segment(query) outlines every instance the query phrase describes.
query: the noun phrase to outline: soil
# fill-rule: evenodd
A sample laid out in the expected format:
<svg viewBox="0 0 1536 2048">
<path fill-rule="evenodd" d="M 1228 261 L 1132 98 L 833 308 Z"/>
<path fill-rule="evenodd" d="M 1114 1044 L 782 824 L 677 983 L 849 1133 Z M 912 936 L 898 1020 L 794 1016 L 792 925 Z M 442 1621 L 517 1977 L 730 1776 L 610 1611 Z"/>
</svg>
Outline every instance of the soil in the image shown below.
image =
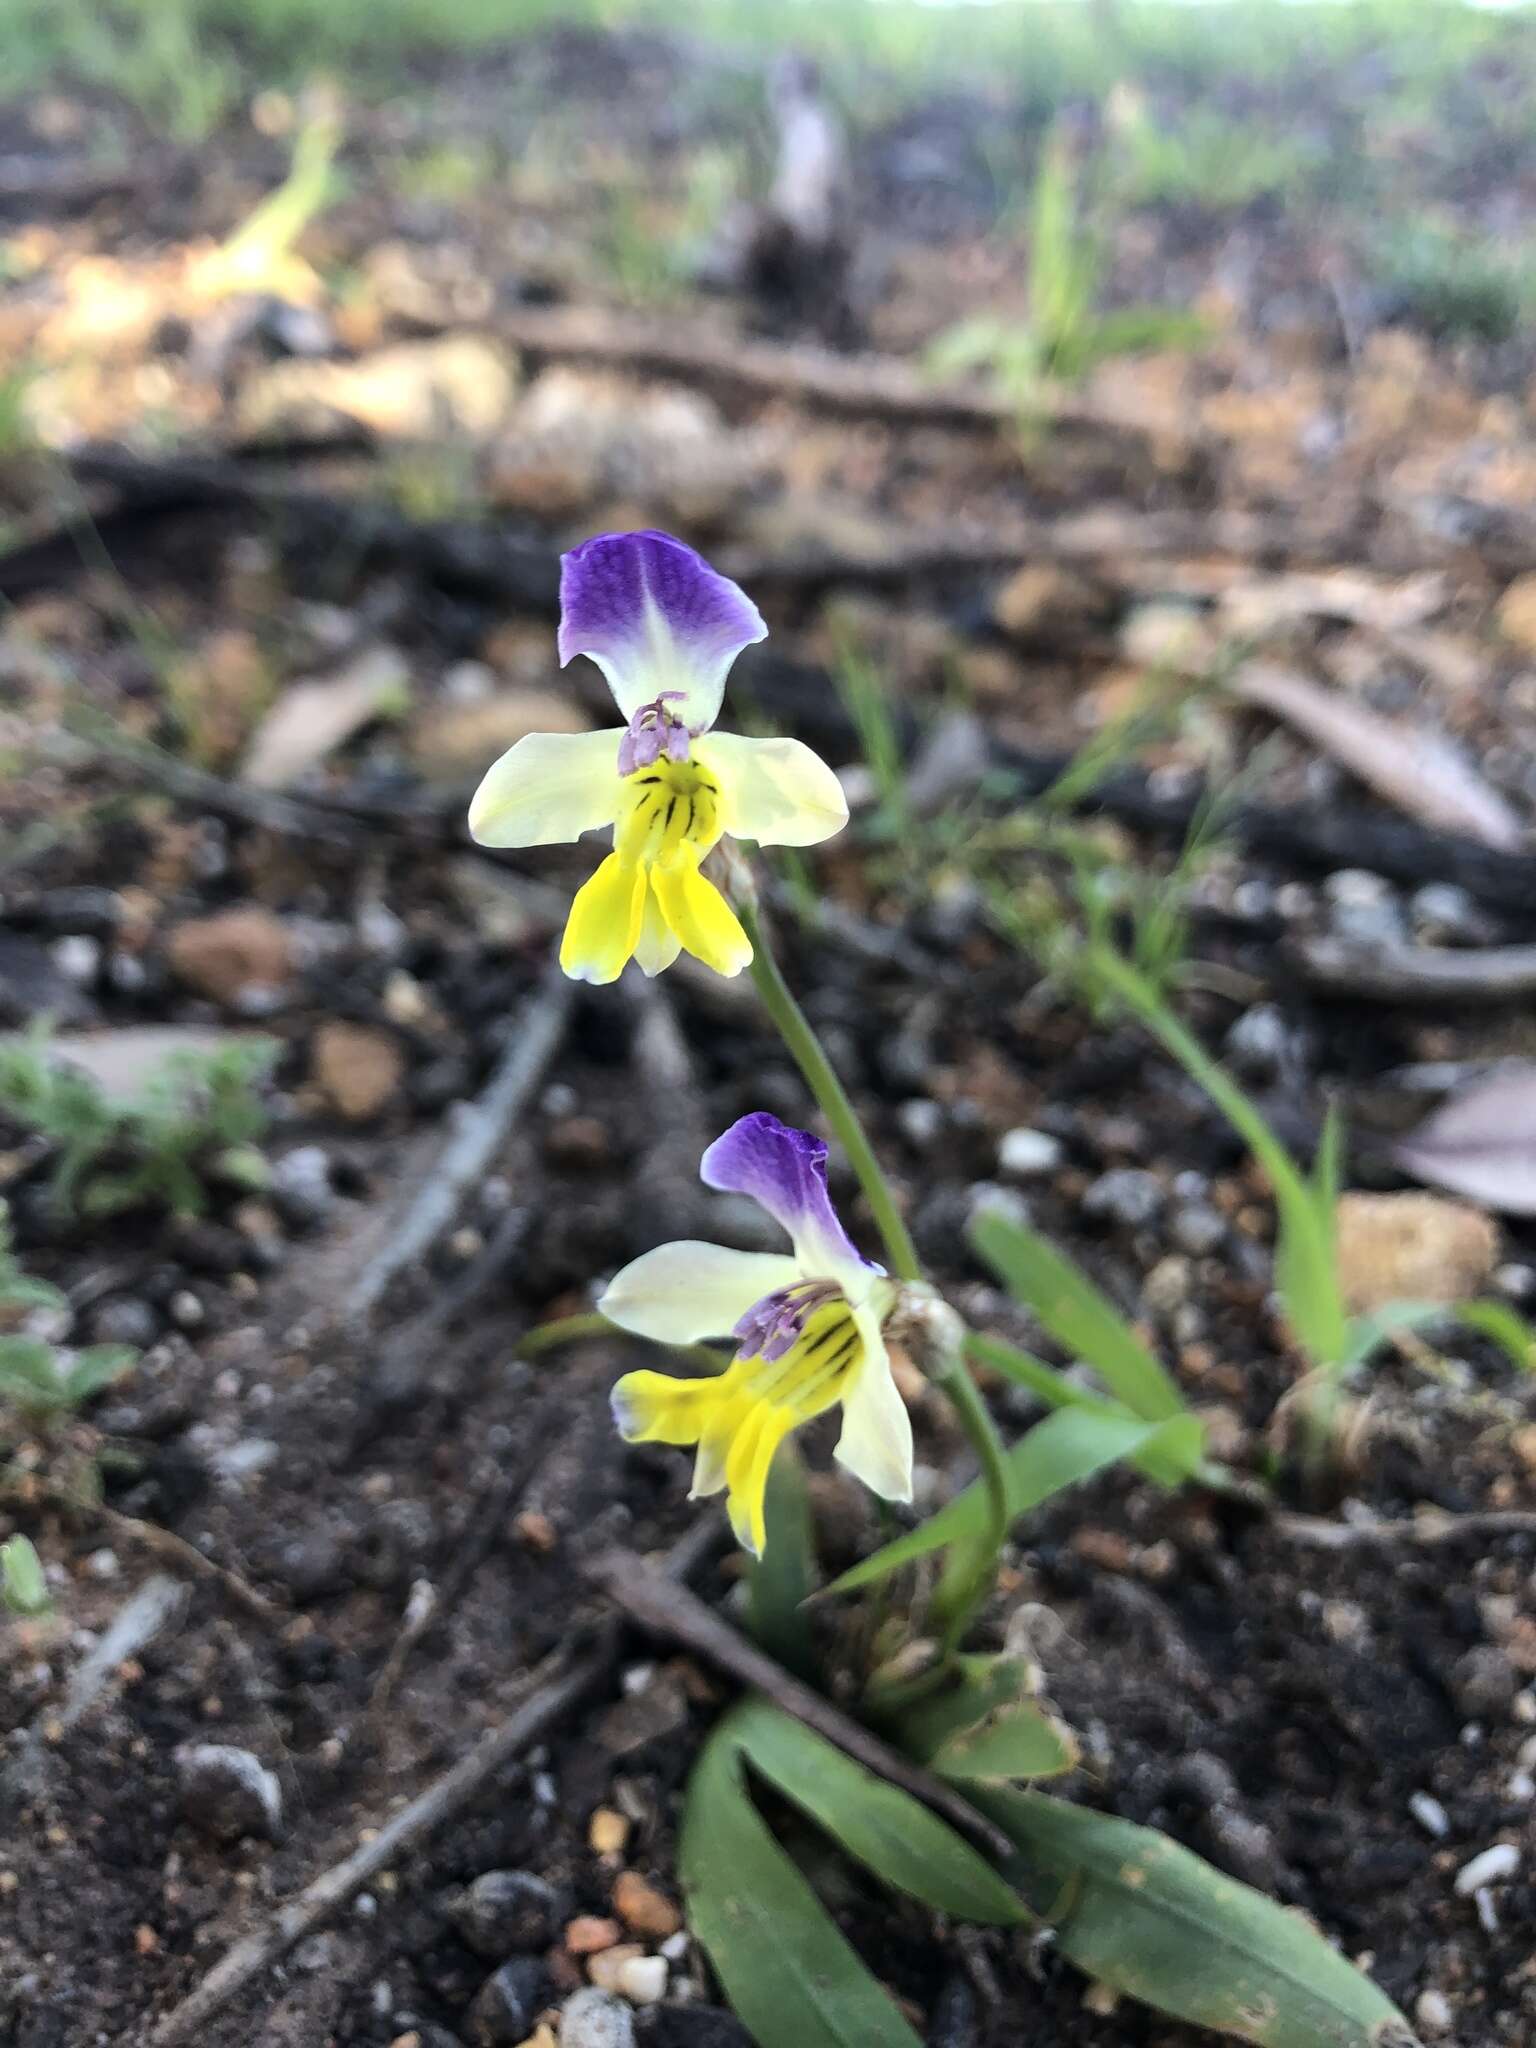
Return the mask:
<svg viewBox="0 0 1536 2048">
<path fill-rule="evenodd" d="M 828 667 L 850 632 L 883 679 L 915 757 L 962 695 L 998 762 L 1060 758 L 1123 704 L 1170 604 L 1209 619 L 1238 584 L 1270 600 L 1269 648 L 1461 745 L 1529 830 L 1536 697 L 1513 610 L 1536 445 L 1519 348 L 1461 349 L 1341 312 L 1319 244 L 1292 219 L 1148 209 L 1118 227 L 1110 296 L 1188 300 L 1244 283 L 1205 349 L 1108 363 L 1077 395 L 1078 426 L 1035 439 L 872 407 L 852 418 L 804 397 L 581 360 L 507 341 L 530 306 L 590 306 L 691 336 L 823 346 L 829 324 L 736 285 L 624 304 L 620 160 L 676 203 L 692 153 L 739 132 L 740 70 L 660 38 L 555 33 L 473 66 L 434 63 L 412 102 L 347 109 L 349 191 L 308 232 L 303 274 L 251 298 L 201 298 L 186 252 L 230 232 L 285 159 L 244 117 L 129 197 L 11 215 L 25 270 L 3 315 L 9 348 L 34 362 L 41 441 L 6 454 L 0 733 L 25 770 L 0 791 L 0 1021 L 127 1037 L 154 1025 L 275 1037 L 270 1196 L 222 1192 L 197 1222 L 141 1212 L 89 1228 L 48 1208 L 45 1154 L 0 1122 L 0 1173 L 27 1268 L 70 1292 L 77 1338 L 141 1327 L 136 1370 L 51 1435 L 11 1430 L 14 1487 L 0 1524 L 30 1534 L 53 1574 L 55 1613 L 2 1624 L 0 2040 L 19 2048 L 141 2043 L 230 1946 L 504 1718 L 542 1658 L 604 1623 L 581 1562 L 605 1543 L 660 1553 L 697 1525 L 682 1454 L 618 1441 L 606 1397 L 631 1351 L 607 1337 L 519 1362 L 530 1326 L 589 1306 L 593 1282 L 662 1237 L 750 1230 L 707 1204 L 692 1175 L 708 1139 L 751 1108 L 807 1121 L 805 1091 L 746 989 L 679 968 L 658 985 L 574 993 L 531 1099 L 434 1240 L 362 1314 L 346 1306 L 489 1077 L 551 1003 L 547 959 L 586 850 L 486 857 L 463 840 L 463 801 L 486 762 L 556 704 L 597 715 L 601 685 L 554 669 L 553 559 L 586 532 L 649 522 L 759 562 L 772 640 L 740 666 L 740 705 L 852 764 L 858 741 Z M 978 1640 L 1028 1651 L 1085 1749 L 1075 1794 L 1163 1830 L 1314 1918 L 1437 2042 L 1514 2045 L 1536 2032 L 1530 1868 L 1465 1898 L 1455 1873 L 1494 1842 L 1529 1843 L 1536 1698 L 1536 1535 L 1486 1519 L 1531 1502 L 1532 1384 L 1480 1338 L 1390 1357 L 1371 1376 L 1328 1484 L 1305 1488 L 1287 1431 L 1299 1364 L 1271 1310 L 1271 1203 L 1225 1123 L 1143 1036 L 1090 1016 L 1004 934 L 940 837 L 903 843 L 871 806 L 807 871 L 833 917 L 801 924 L 788 870 L 774 899 L 787 968 L 890 1165 L 932 1274 L 978 1326 L 1049 1349 L 966 1250 L 964 1222 L 1013 1128 L 1054 1137 L 1060 1159 L 1021 1191 L 1032 1218 L 1148 1329 L 1235 1473 L 1357 1535 L 1325 1548 L 1248 1495 L 1165 1494 L 1118 1472 L 1051 1502 L 1020 1526 Z M 458 1897 L 485 1871 L 530 1871 L 557 1892 L 534 2012 L 584 1981 L 563 1929 L 608 1914 L 621 1868 L 675 1897 L 679 1793 L 728 1686 L 667 1646 L 625 1635 L 609 1681 L 542 1744 L 200 2031 L 207 2046 L 492 2042 L 470 2010 L 497 1961 L 463 1940 Z M 1180 1007 L 1209 1044 L 1270 1003 L 1282 1036 L 1247 1076 L 1285 1138 L 1309 1153 L 1330 1098 L 1351 1111 L 1353 1185 L 1400 1188 L 1388 1142 L 1422 1107 L 1412 1071 L 1528 1052 L 1521 1008 L 1425 1011 L 1314 995 L 1286 947 L 1336 916 L 1337 834 L 1308 854 L 1308 817 L 1369 838 L 1385 801 L 1256 713 L 1228 703 L 1157 735 L 1127 769 L 1143 799 L 1223 780 L 1263 736 L 1262 804 L 1293 821 L 1285 859 L 1255 833 L 1222 841 L 1190 902 L 1195 966 Z M 1009 106 L 949 94 L 856 135 L 853 252 L 835 339 L 907 356 L 967 310 L 993 309 L 1021 260 L 984 135 L 1038 136 Z M 935 2047 L 1194 2048 L 1195 2033 L 1089 1989 L 1048 1943 L 949 1929 L 841 1871 L 830 1894 L 851 1937 Z M 318 322 L 322 364 L 453 336 L 501 352 L 523 387 L 483 419 L 485 356 L 464 400 L 403 382 L 381 402 L 445 432 L 282 412 L 255 430 L 275 369 L 308 368 L 299 315 Z M 288 688 L 382 645 L 403 655 L 410 700 L 363 718 L 280 799 L 241 778 L 250 737 Z M 995 561 L 893 577 L 881 564 L 902 541 L 1014 537 L 1091 511 L 1113 537 L 1021 593 Z M 185 1807 L 188 1742 L 248 1749 L 281 1785 L 278 1839 L 215 1840 Z M 695 1951 L 637 2023 L 652 2048 L 721 2048 L 742 2038 Z M 174 1608 L 72 1718 L 71 1679 L 155 1573 L 182 1586 Z M 1404 574 L 1441 580 L 1406 624 L 1296 597 L 1286 569 L 1356 571 L 1387 604 Z M 16 148 L 78 167 L 89 121 L 136 133 L 125 104 L 61 89 L 49 139 L 18 109 Z M 872 1547 L 875 1516 L 808 1433 L 828 1564 Z M 491 149 L 496 178 L 449 201 L 402 182 L 400 157 L 442 143 Z M 106 1508 L 179 1537 L 259 1593 L 261 1610 L 57 1489 L 97 1474 Z M 921 1505 L 970 1476 L 965 1447 L 932 1394 L 917 1394 Z M 1465 910 L 1482 942 L 1536 939 L 1507 871 Z M 1121 808 L 1104 844 L 1164 874 L 1177 840 Z M 1500 1219 L 1498 1285 L 1536 1289 L 1531 1224 Z M 1417 813 L 1413 881 L 1440 880 L 1466 848 Z M 189 925 L 236 907 L 264 921 L 213 963 Z M 1150 558 L 1116 536 L 1168 514 L 1199 537 Z M 1146 1177 L 1147 1213 L 1084 1197 L 1122 1169 Z M 722 1533 L 692 1581 L 711 1600 L 733 1593 Z M 1218 1218 L 1207 1250 L 1183 1250 L 1176 1219 L 1196 1207 Z M 988 1393 L 1010 1433 L 1038 1411 L 1000 1381 Z M 1413 921 L 1407 865 L 1371 902 Z M 139 465 L 127 483 L 89 462 L 110 441 Z M 618 1854 L 592 1846 L 600 1808 L 625 1818 Z M 833 1182 L 855 1234 L 873 1241 L 851 1180 Z M 425 1586 L 439 1607 L 401 1646 Z M 1431 1511 L 1467 1524 L 1427 1541 Z"/>
</svg>

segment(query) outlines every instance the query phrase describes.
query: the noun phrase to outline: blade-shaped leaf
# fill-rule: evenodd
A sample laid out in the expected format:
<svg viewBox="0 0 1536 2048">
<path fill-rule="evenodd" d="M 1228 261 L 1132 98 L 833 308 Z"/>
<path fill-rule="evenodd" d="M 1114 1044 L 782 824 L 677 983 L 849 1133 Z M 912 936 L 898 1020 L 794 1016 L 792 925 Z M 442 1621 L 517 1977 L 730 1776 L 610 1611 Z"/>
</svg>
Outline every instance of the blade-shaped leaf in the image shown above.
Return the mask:
<svg viewBox="0 0 1536 2048">
<path fill-rule="evenodd" d="M 1071 1409 L 1060 1410 L 1031 1429 L 1006 1455 L 1011 1520 L 1058 1492 L 1123 1458 L 1131 1458 L 1155 1445 L 1169 1457 L 1198 1459 L 1204 1431 L 1198 1418 L 1184 1414 L 1159 1423 Z M 861 1561 L 834 1581 L 827 1592 L 847 1592 L 885 1577 L 909 1562 L 953 1542 L 973 1539 L 984 1526 L 988 1506 L 979 1481 L 918 1527 Z"/>
<path fill-rule="evenodd" d="M 969 1234 L 973 1247 L 1015 1297 L 1030 1309 L 1053 1338 L 1094 1367 L 1116 1395 L 1137 1415 L 1154 1421 L 1186 1412 L 1186 1405 L 1176 1385 L 1126 1321 L 1096 1286 L 1041 1236 L 994 1209 L 981 1208 L 972 1221 Z"/>
<path fill-rule="evenodd" d="M 1058 1947 L 1088 1975 L 1177 2018 L 1233 2035 L 1264 2048 L 1413 2048 L 1414 2034 L 1389 2000 L 1302 1918 L 1219 1871 L 1159 1833 L 1037 1793 L 976 1788 L 973 1798 L 1018 1844 L 1022 1855 L 1013 1874 L 1029 1903 L 1052 1918 Z"/>
<path fill-rule="evenodd" d="M 971 1654 L 957 1659 L 958 1675 L 943 1691 L 905 1710 L 895 1721 L 901 1746 L 942 1776 L 955 1780 L 1006 1783 L 1061 1774 L 1076 1764 L 1079 1751 L 1070 1731 L 1030 1698 L 1027 1691 L 1028 1664 L 1023 1658 Z"/>
<path fill-rule="evenodd" d="M 36 1616 L 46 1613 L 52 1604 L 43 1567 L 34 1546 L 25 1535 L 15 1534 L 0 1546 L 0 1603 L 12 1612 L 25 1616 Z"/>
<path fill-rule="evenodd" d="M 748 1699 L 729 1716 L 736 1740 L 751 1766 L 826 1831 L 885 1885 L 914 1897 L 930 1908 L 983 1924 L 1020 1925 L 1031 1919 L 1012 1888 L 953 1828 L 909 1794 L 874 1774 L 766 1700 Z"/>
<path fill-rule="evenodd" d="M 1021 1349 L 987 1334 L 969 1333 L 966 1340 L 966 1353 L 980 1365 L 992 1368 L 1016 1384 L 1027 1389 L 1052 1408 L 1076 1407 L 1103 1417 L 1128 1419 L 1132 1413 L 1124 1404 L 1093 1393 Z M 1197 1448 L 1193 1457 L 1172 1456 L 1156 1437 L 1147 1448 L 1129 1459 L 1161 1486 L 1174 1488 L 1193 1476 L 1202 1462 Z"/>
<path fill-rule="evenodd" d="M 1316 1187 L 1305 1177 L 1255 1105 L 1172 1012 L 1142 975 L 1111 948 L 1099 947 L 1093 957 L 1093 974 L 1131 1009 L 1200 1086 L 1248 1146 L 1271 1182 L 1278 1220 L 1274 1275 L 1296 1337 L 1316 1365 L 1336 1365 L 1345 1348 L 1347 1319 L 1339 1286 L 1333 1228 L 1333 1202 L 1322 1197 L 1337 1168 L 1337 1134 L 1326 1134 Z"/>
<path fill-rule="evenodd" d="M 0 1276 L 0 1304 L 13 1311 L 58 1310 L 67 1306 L 67 1298 L 61 1290 L 51 1284 L 20 1273 L 14 1273 L 9 1277 Z"/>
<path fill-rule="evenodd" d="M 1515 1364 L 1525 1370 L 1536 1370 L 1536 1332 L 1528 1321 L 1507 1304 L 1490 1300 L 1477 1300 L 1458 1304 L 1451 1312 L 1465 1325 L 1483 1335 L 1502 1348 Z"/>
<path fill-rule="evenodd" d="M 734 2009 L 765 2048 L 792 2042 L 795 2048 L 922 2048 L 917 2036 L 841 1935 L 805 1878 L 773 1836 L 750 1799 L 732 1713 L 724 1718 L 702 1749 L 688 1786 L 679 1864 L 692 1929 L 708 1954 Z"/>
</svg>

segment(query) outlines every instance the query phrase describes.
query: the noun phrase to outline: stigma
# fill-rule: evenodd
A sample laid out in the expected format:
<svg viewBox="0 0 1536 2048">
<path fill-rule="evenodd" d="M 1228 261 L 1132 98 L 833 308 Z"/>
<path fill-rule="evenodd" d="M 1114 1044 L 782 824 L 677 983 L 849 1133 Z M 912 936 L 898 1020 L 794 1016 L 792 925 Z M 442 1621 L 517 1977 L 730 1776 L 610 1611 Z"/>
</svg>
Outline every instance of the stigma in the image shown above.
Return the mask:
<svg viewBox="0 0 1536 2048">
<path fill-rule="evenodd" d="M 687 762 L 690 754 L 690 736 L 688 728 L 668 708 L 670 700 L 683 701 L 685 693 L 678 690 L 662 691 L 655 700 L 638 708 L 631 717 L 620 743 L 618 755 L 618 773 L 625 779 L 663 759 L 679 764 Z"/>
</svg>

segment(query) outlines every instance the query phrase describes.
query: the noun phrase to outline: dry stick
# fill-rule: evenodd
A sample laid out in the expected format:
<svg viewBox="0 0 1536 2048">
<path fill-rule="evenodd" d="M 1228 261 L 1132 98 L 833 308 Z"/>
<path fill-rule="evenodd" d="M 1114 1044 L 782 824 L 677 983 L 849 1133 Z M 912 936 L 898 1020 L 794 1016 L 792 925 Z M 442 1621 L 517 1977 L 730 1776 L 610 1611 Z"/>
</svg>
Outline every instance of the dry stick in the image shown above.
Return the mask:
<svg viewBox="0 0 1536 2048">
<path fill-rule="evenodd" d="M 1519 1001 L 1536 992 L 1536 946 L 1523 945 L 1456 950 L 1387 945 L 1361 949 L 1336 940 L 1320 938 L 1300 942 L 1293 951 L 1308 984 L 1328 992 L 1384 1001 L 1424 1004 Z"/>
<path fill-rule="evenodd" d="M 178 1534 L 159 1525 L 130 1516 L 36 1473 L 6 1485 L 3 1497 L 21 1506 L 45 1503 L 62 1512 L 93 1517 L 121 1540 L 136 1543 L 165 1565 L 209 1583 L 243 1611 L 272 1627 L 281 1627 L 293 1618 L 288 1610 L 269 1599 L 231 1569 L 216 1562 Z"/>
<path fill-rule="evenodd" d="M 531 998 L 487 1087 L 461 1110 L 459 1125 L 386 1244 L 360 1275 L 343 1305 L 347 1318 L 369 1314 L 397 1274 L 425 1253 L 451 1221 L 468 1186 L 485 1173 L 505 1135 L 537 1085 L 558 1048 L 572 1012 L 575 986 L 553 966 L 535 996 Z"/>
<path fill-rule="evenodd" d="M 233 1945 L 182 2003 L 172 2010 L 150 2038 L 149 2048 L 182 2048 L 231 2000 L 292 1947 L 346 1905 L 369 1881 L 469 1804 L 496 1774 L 573 1707 L 609 1673 L 617 1651 L 611 1630 L 585 1656 L 574 1660 L 569 1649 L 556 1650 L 535 1669 L 524 1701 L 474 1749 L 345 1858 L 320 1875 L 296 1897 L 277 1909 L 263 1927 Z"/>
<path fill-rule="evenodd" d="M 583 1566 L 585 1574 L 642 1627 L 677 1641 L 748 1685 L 871 1771 L 918 1799 L 1001 1860 L 1017 1853 L 1014 1844 L 957 1792 L 895 1751 L 745 1638 L 700 1598 L 629 1552 L 608 1548 Z"/>
<path fill-rule="evenodd" d="M 1536 1535 L 1536 1512 L 1513 1510 L 1492 1510 L 1420 1519 L 1414 1518 L 1358 1523 L 1286 1512 L 1270 1515 L 1265 1525 L 1288 1540 L 1327 1550 L 1342 1550 L 1375 1543 L 1403 1543 L 1435 1547 L 1466 1539 L 1488 1539 L 1506 1535 Z"/>
</svg>

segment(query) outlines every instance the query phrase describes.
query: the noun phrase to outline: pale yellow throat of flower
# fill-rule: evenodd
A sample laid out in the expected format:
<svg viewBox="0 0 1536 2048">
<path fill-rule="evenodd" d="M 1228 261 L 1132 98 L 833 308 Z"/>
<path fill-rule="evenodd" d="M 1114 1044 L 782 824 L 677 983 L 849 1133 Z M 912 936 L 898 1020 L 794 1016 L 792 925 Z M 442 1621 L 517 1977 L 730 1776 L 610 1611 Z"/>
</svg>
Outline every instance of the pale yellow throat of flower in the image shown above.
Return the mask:
<svg viewBox="0 0 1536 2048">
<path fill-rule="evenodd" d="M 723 835 L 721 788 L 715 776 L 695 759 L 679 762 L 662 757 L 623 779 L 614 830 L 614 850 L 574 899 L 561 951 L 563 970 L 591 982 L 611 982 L 635 954 L 648 973 L 657 973 L 685 949 L 721 975 L 736 975 L 752 958 L 751 944 L 718 888 L 699 874 L 699 864 Z"/>
</svg>

